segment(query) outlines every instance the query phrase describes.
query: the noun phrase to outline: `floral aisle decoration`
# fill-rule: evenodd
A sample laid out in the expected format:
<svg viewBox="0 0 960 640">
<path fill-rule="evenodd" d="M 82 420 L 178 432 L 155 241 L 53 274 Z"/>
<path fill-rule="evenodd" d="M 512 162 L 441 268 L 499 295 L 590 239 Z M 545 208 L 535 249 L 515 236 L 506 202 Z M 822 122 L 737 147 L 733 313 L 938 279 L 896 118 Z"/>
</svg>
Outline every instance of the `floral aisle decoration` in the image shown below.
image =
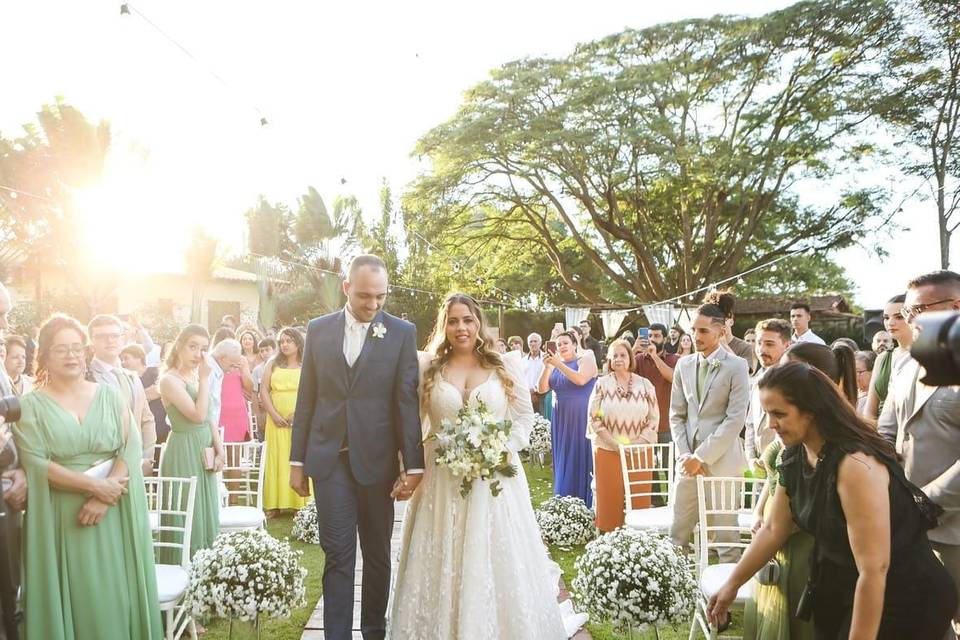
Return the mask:
<svg viewBox="0 0 960 640">
<path fill-rule="evenodd" d="M 291 531 L 291 537 L 296 540 L 308 544 L 319 545 L 319 533 L 317 512 L 315 501 L 311 500 L 308 504 L 298 510 L 293 519 Z"/>
<path fill-rule="evenodd" d="M 519 470 L 510 460 L 510 453 L 507 447 L 512 425 L 510 420 L 499 421 L 494 420 L 484 404 L 479 401 L 475 407 L 465 407 L 460 410 L 456 421 L 442 420 L 439 432 L 431 437 L 437 441 L 435 461 L 438 466 L 445 467 L 455 476 L 461 478 L 460 494 L 465 498 L 472 488 L 475 480 L 488 481 L 491 494 L 497 497 L 502 489 L 496 476 L 513 477 Z"/>
<path fill-rule="evenodd" d="M 264 530 L 248 530 L 224 534 L 218 537 L 210 548 L 198 551 L 193 560 L 190 570 L 189 583 L 184 603 L 194 617 L 212 617 L 228 619 L 232 622 L 236 620 L 251 623 L 259 630 L 259 622 L 262 616 L 274 618 L 288 617 L 294 609 L 305 605 L 305 583 L 306 571 L 299 563 L 302 552 L 293 550 L 288 542 L 275 539 Z"/>
<path fill-rule="evenodd" d="M 610 621 L 616 629 L 622 632 L 645 631 L 652 627 L 656 634 L 662 626 L 675 626 L 686 621 L 694 607 L 697 587 L 692 571 L 679 550 L 666 536 L 651 532 L 619 529 L 603 535 L 586 545 L 585 552 L 575 562 L 576 576 L 571 584 L 576 602 L 593 620 Z"/>
<path fill-rule="evenodd" d="M 547 455 L 551 453 L 552 449 L 551 430 L 551 424 L 549 420 L 536 413 L 534 421 L 531 431 L 528 446 L 525 450 L 529 456 L 543 466 Z"/>
<path fill-rule="evenodd" d="M 595 523 L 595 514 L 589 509 L 581 498 L 569 496 L 553 496 L 542 503 L 535 513 L 543 540 L 548 544 L 566 547 L 582 545 L 595 538 L 597 534 Z"/>
</svg>

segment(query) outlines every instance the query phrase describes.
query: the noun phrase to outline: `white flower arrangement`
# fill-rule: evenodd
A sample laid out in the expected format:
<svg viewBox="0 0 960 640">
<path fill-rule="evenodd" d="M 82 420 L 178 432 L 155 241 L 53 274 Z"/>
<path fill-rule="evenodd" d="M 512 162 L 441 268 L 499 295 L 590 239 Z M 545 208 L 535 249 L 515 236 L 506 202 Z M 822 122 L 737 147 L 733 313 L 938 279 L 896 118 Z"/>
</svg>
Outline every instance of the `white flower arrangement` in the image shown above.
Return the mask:
<svg viewBox="0 0 960 640">
<path fill-rule="evenodd" d="M 489 486 L 492 495 L 498 496 L 502 489 L 496 476 L 512 477 L 517 474 L 517 467 L 509 462 L 510 453 L 507 447 L 512 425 L 510 420 L 494 421 L 482 401 L 475 408 L 463 407 L 455 421 L 442 420 L 439 432 L 430 437 L 437 442 L 435 461 L 437 465 L 448 469 L 453 475 L 462 479 L 460 493 L 465 498 L 469 493 L 475 480 L 490 481 Z"/>
<path fill-rule="evenodd" d="M 535 513 L 537 522 L 540 528 L 543 540 L 548 544 L 564 547 L 570 547 L 584 544 L 596 537 L 595 515 L 585 504 L 581 498 L 568 496 L 553 496 L 542 503 L 539 509 Z"/>
<path fill-rule="evenodd" d="M 302 552 L 294 551 L 288 542 L 275 539 L 264 530 L 248 530 L 224 534 L 216 538 L 211 548 L 198 551 L 193 560 L 184 603 L 194 617 L 210 616 L 234 620 L 255 621 L 261 613 L 271 617 L 288 617 L 294 609 L 305 604 L 305 577 L 307 572 L 299 563 Z"/>
<path fill-rule="evenodd" d="M 585 551 L 575 563 L 577 574 L 571 584 L 576 602 L 595 620 L 610 621 L 618 631 L 628 629 L 644 631 L 650 626 L 676 625 L 686 621 L 695 604 L 696 583 L 691 570 L 681 553 L 666 536 L 650 532 L 619 529 L 601 536 L 587 545 Z"/>
<path fill-rule="evenodd" d="M 318 519 L 315 501 L 311 500 L 307 505 L 298 510 L 294 516 L 291 531 L 291 537 L 296 540 L 304 543 L 318 545 L 319 543 L 319 536 Z"/>
<path fill-rule="evenodd" d="M 551 432 L 551 424 L 549 420 L 536 413 L 530 436 L 528 450 L 531 454 L 545 455 L 550 453 L 552 449 Z"/>
</svg>

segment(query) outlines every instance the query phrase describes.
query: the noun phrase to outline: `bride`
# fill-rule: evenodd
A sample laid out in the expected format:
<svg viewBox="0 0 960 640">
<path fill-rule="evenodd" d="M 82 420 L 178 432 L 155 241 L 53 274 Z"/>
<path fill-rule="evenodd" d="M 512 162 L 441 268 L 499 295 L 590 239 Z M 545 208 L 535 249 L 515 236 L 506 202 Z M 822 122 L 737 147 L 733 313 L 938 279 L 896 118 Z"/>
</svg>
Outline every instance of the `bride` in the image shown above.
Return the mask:
<svg viewBox="0 0 960 640">
<path fill-rule="evenodd" d="M 502 493 L 494 498 L 484 482 L 477 481 L 465 499 L 460 495 L 460 480 L 434 464 L 436 443 L 429 439 L 425 443 L 426 474 L 407 506 L 398 569 L 387 634 L 396 639 L 564 639 L 572 636 L 587 618 L 557 604 L 559 567 L 548 558 L 533 512 L 527 482 L 522 470 L 514 478 L 500 478 Z M 534 416 L 518 353 L 500 356 L 485 329 L 482 313 L 473 298 L 463 294 L 453 294 L 444 301 L 426 353 L 420 355 L 420 398 L 425 437 L 437 432 L 441 419 L 455 420 L 461 408 L 483 402 L 496 420 L 510 419 L 513 423 L 508 447 L 513 463 L 520 467 L 518 452 L 527 445 Z"/>
</svg>

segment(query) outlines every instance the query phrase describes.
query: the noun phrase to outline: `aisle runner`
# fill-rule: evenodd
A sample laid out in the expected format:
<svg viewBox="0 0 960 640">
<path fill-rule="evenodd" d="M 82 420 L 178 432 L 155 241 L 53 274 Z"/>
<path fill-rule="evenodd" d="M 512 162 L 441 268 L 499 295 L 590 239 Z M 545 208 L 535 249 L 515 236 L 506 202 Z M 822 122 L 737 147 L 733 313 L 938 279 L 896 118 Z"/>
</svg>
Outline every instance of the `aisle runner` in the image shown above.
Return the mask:
<svg viewBox="0 0 960 640">
<path fill-rule="evenodd" d="M 402 523 L 407 502 L 396 503 L 394 524 L 391 543 L 391 587 L 395 580 L 398 563 Z M 362 560 L 358 540 L 357 547 L 358 559 L 355 574 L 355 580 L 353 630 L 352 636 L 353 640 L 362 640 L 360 629 L 360 610 L 362 567 Z M 305 627 L 301 640 L 321 640 L 325 638 L 323 630 L 323 601 L 322 596 Z M 591 636 L 585 629 L 581 629 L 572 640 L 589 640 Z M 569 596 L 565 589 L 561 588 L 560 601 L 566 600 Z"/>
</svg>

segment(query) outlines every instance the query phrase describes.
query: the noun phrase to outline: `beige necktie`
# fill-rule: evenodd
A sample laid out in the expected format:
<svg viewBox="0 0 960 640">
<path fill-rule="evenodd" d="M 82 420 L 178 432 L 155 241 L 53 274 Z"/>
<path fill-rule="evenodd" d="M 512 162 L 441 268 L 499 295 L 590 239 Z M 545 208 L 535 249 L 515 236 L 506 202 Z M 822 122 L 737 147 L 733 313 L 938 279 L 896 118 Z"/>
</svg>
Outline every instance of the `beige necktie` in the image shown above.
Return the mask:
<svg viewBox="0 0 960 640">
<path fill-rule="evenodd" d="M 349 328 L 350 334 L 348 337 L 348 349 L 347 362 L 350 367 L 354 365 L 360 354 L 362 349 L 362 342 L 364 329 L 363 325 L 354 322 Z"/>
</svg>

